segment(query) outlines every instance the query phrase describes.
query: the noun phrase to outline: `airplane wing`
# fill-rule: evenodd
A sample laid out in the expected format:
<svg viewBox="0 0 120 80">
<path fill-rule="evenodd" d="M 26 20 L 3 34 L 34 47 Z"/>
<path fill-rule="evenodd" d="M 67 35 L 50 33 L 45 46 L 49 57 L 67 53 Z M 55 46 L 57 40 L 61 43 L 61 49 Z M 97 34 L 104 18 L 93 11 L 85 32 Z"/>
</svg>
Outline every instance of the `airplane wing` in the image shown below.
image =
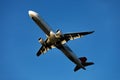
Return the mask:
<svg viewBox="0 0 120 80">
<path fill-rule="evenodd" d="M 93 33 L 95 31 L 92 31 L 88 32 L 83 32 L 71 33 L 64 34 L 64 37 L 66 41 L 72 40 L 83 37 L 85 35 L 87 35 Z"/>
<path fill-rule="evenodd" d="M 39 56 L 42 54 L 46 53 L 47 51 L 53 48 L 55 48 L 55 46 L 50 45 L 52 46 L 43 46 L 42 44 L 42 46 L 39 50 L 36 55 Z"/>
<path fill-rule="evenodd" d="M 39 56 L 44 53 L 45 53 L 50 49 L 48 47 L 42 46 L 39 50 L 36 55 Z"/>
</svg>

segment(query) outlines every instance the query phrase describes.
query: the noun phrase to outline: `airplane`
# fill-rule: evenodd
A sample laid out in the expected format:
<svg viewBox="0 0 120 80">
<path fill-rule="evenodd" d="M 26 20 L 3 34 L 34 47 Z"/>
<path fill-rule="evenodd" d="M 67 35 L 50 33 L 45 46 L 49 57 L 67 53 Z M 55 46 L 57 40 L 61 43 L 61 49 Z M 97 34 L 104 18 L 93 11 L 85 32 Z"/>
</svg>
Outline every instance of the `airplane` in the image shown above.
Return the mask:
<svg viewBox="0 0 120 80">
<path fill-rule="evenodd" d="M 94 31 L 85 32 L 69 33 L 64 34 L 61 32 L 62 31 L 58 29 L 56 32 L 52 32 L 54 31 L 47 25 L 49 24 L 46 24 L 44 20 L 39 16 L 39 14 L 34 11 L 30 10 L 28 12 L 29 15 L 32 19 L 43 31 L 46 35 L 47 39 L 46 37 L 46 40 L 44 40 L 41 38 L 39 38 L 39 44 L 40 42 L 42 46 L 41 47 L 37 53 L 37 56 L 41 56 L 40 55 L 45 53 L 49 50 L 53 48 L 57 48 L 63 52 L 66 57 L 74 63 L 76 64 L 76 67 L 74 69 L 75 72 L 82 68 L 82 69 L 86 70 L 86 68 L 84 67 L 95 64 L 92 62 L 87 62 L 86 63 L 87 59 L 86 57 L 82 57 L 78 58 L 77 57 L 72 50 L 68 47 L 66 43 L 71 40 L 72 40 L 83 37 L 83 36 L 93 33 Z"/>
</svg>

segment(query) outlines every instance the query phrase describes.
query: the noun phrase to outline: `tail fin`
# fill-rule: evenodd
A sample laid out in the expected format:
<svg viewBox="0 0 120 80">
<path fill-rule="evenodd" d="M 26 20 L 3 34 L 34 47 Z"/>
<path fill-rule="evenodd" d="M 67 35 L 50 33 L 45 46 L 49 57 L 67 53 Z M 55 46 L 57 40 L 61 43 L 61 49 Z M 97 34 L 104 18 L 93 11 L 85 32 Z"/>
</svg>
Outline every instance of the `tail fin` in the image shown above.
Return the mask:
<svg viewBox="0 0 120 80">
<path fill-rule="evenodd" d="M 86 63 L 87 59 L 86 57 L 82 57 L 78 59 L 82 60 L 81 61 L 82 65 L 86 67 L 87 66 L 93 65 L 95 63 L 91 62 L 87 62 Z M 78 64 L 74 69 L 75 72 L 83 67 L 79 67 Z"/>
</svg>

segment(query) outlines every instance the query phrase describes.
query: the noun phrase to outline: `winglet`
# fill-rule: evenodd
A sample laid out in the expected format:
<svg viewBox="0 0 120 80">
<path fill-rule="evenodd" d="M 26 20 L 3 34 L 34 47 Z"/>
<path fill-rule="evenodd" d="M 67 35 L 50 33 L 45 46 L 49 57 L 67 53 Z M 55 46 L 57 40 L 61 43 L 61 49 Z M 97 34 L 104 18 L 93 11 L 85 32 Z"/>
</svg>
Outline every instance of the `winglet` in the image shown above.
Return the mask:
<svg viewBox="0 0 120 80">
<path fill-rule="evenodd" d="M 94 32 L 96 31 L 91 31 L 90 34 Z"/>
</svg>

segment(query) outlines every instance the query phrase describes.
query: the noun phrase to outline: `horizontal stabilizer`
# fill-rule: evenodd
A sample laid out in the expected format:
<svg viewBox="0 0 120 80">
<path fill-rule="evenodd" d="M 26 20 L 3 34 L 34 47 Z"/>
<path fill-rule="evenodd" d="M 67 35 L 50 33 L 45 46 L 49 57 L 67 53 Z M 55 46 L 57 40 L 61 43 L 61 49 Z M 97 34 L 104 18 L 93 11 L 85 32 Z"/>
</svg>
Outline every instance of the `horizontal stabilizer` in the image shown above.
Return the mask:
<svg viewBox="0 0 120 80">
<path fill-rule="evenodd" d="M 95 64 L 92 62 L 87 62 L 86 63 L 87 59 L 86 57 L 80 57 L 79 60 L 80 60 L 82 65 L 85 67 Z M 76 71 L 82 68 L 83 67 L 81 67 L 77 65 L 74 69 L 74 71 Z"/>
<path fill-rule="evenodd" d="M 93 65 L 95 63 L 91 62 L 87 62 L 83 64 L 82 65 L 86 67 L 87 66 Z M 74 69 L 75 72 L 80 69 L 82 68 L 78 66 L 77 65 Z"/>
<path fill-rule="evenodd" d="M 86 66 L 84 67 L 89 66 L 95 64 L 92 62 L 87 62 L 82 64 L 84 65 L 82 66 Z"/>
</svg>

